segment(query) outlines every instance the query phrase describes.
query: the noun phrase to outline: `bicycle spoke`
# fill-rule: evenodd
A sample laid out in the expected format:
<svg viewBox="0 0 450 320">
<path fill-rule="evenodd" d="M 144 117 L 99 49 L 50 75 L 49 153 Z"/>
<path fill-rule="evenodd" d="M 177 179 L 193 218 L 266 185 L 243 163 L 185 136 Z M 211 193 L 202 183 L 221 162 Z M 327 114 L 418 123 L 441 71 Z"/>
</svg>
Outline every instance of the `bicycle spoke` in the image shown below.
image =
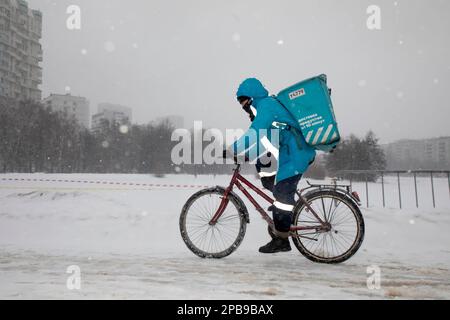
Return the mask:
<svg viewBox="0 0 450 320">
<path fill-rule="evenodd" d="M 334 222 L 333 221 L 332 225 L 335 226 L 342 224 L 350 220 L 354 220 L 355 218 L 352 216 L 342 216 L 344 217 L 339 220 Z"/>
<path fill-rule="evenodd" d="M 196 202 L 195 205 L 198 209 L 201 217 L 205 219 L 205 220 L 209 220 L 209 215 L 207 211 L 205 211 L 205 208 L 201 208 Z"/>
<path fill-rule="evenodd" d="M 333 202 L 330 198 L 330 205 L 328 213 L 328 218 L 327 222 L 330 222 L 329 218 L 330 218 L 331 211 L 333 203 Z"/>
<path fill-rule="evenodd" d="M 333 210 L 332 215 L 331 213 L 330 221 L 333 221 L 334 216 L 337 209 L 340 205 L 342 202 L 343 201 L 339 201 L 338 203 Z"/>
<path fill-rule="evenodd" d="M 342 240 L 347 243 L 341 243 L 343 242 L 339 241 L 337 237 L 335 238 L 333 234 L 332 237 L 335 241 L 337 245 L 338 244 L 344 249 L 341 251 L 345 252 L 348 248 L 348 245 L 347 244 L 351 245 L 353 243 L 346 242 L 346 241 L 342 239 Z"/>
<path fill-rule="evenodd" d="M 217 229 L 217 230 L 221 237 L 220 237 L 223 247 L 224 250 L 225 248 L 226 250 L 227 246 L 225 242 L 225 237 L 226 236 L 222 235 L 222 231 L 219 229 Z"/>
<path fill-rule="evenodd" d="M 242 218 L 234 203 L 231 200 L 227 205 L 216 223 L 210 226 L 210 221 L 216 213 L 223 201 L 221 194 L 215 193 L 211 193 L 200 197 L 194 200 L 188 209 L 189 214 L 185 216 L 184 225 L 185 230 L 191 244 L 200 251 L 204 252 L 206 256 L 217 254 L 229 249 L 238 241 L 242 223 Z"/>
<path fill-rule="evenodd" d="M 234 239 L 232 234 L 227 233 L 225 230 L 217 229 L 220 234 L 223 235 L 223 241 L 227 240 L 228 241 L 233 241 L 236 239 Z M 224 246 L 226 247 L 225 243 Z"/>
<path fill-rule="evenodd" d="M 325 219 L 326 222 L 327 220 L 326 211 L 325 206 L 324 199 L 325 198 L 321 197 L 322 206 L 323 210 L 323 214 Z"/>
<path fill-rule="evenodd" d="M 351 207 L 341 199 L 333 196 L 319 196 L 308 201 L 311 211 L 305 205 L 301 209 L 302 211 L 296 215 L 295 225 L 308 227 L 317 225 L 319 231 L 315 232 L 311 230 L 297 231 L 297 238 L 304 248 L 316 256 L 327 259 L 332 259 L 341 256 L 352 249 L 358 236 L 358 222 Z M 313 212 L 314 212 L 322 219 L 330 224 L 331 230 L 324 232 L 322 225 L 319 224 Z M 301 238 L 303 234 L 306 238 Z"/>
</svg>

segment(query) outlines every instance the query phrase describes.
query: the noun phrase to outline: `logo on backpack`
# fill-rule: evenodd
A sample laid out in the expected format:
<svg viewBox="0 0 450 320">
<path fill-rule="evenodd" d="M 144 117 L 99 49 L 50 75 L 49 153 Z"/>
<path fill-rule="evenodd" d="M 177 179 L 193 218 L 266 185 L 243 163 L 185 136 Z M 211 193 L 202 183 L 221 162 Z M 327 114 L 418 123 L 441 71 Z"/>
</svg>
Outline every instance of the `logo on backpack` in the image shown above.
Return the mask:
<svg viewBox="0 0 450 320">
<path fill-rule="evenodd" d="M 302 88 L 300 89 L 290 93 L 289 96 L 290 100 L 293 100 L 300 97 L 305 95 L 306 93 L 304 88 Z"/>
</svg>

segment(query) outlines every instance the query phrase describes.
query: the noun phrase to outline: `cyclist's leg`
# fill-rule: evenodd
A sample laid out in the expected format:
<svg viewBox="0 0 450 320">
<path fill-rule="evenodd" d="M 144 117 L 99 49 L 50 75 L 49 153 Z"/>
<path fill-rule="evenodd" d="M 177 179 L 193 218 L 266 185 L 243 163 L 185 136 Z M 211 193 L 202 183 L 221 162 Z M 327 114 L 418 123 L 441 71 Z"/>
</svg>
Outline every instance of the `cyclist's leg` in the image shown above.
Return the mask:
<svg viewBox="0 0 450 320">
<path fill-rule="evenodd" d="M 275 228 L 281 236 L 288 237 L 292 221 L 292 212 L 294 208 L 295 203 L 295 196 L 298 184 L 302 176 L 301 174 L 300 174 L 281 181 L 280 181 L 275 185 L 273 193 L 276 201 L 275 200 L 273 211 L 273 217 Z"/>
<path fill-rule="evenodd" d="M 276 173 L 275 173 L 271 176 L 264 176 L 264 173 L 260 173 L 261 181 L 262 184 L 264 188 L 272 192 L 273 192 L 275 183 Z"/>
<path fill-rule="evenodd" d="M 292 250 L 289 241 L 289 233 L 292 221 L 292 212 L 294 208 L 295 200 L 295 195 L 298 183 L 301 178 L 301 174 L 278 182 L 275 186 L 273 193 L 276 200 L 273 205 L 273 217 L 276 237 L 272 239 L 273 240 L 258 250 L 262 253 L 267 253 L 286 252 Z"/>
</svg>

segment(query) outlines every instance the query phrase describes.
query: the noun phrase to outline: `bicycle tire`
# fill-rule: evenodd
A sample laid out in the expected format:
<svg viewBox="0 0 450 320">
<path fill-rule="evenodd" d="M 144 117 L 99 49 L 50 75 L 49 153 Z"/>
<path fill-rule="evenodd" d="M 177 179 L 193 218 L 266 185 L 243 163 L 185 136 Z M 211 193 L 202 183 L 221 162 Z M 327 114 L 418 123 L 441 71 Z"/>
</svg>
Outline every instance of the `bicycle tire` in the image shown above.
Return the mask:
<svg viewBox="0 0 450 320">
<path fill-rule="evenodd" d="M 321 256 L 316 253 L 312 252 L 303 244 L 301 235 L 298 231 L 294 232 L 293 241 L 300 253 L 308 259 L 316 263 L 335 264 L 341 263 L 352 257 L 359 249 L 363 242 L 365 233 L 365 226 L 364 219 L 357 205 L 341 193 L 331 190 L 321 190 L 310 193 L 306 197 L 306 202 L 311 203 L 315 200 L 329 198 L 334 199 L 333 201 L 339 201 L 347 206 L 353 214 L 357 228 L 357 232 L 354 240 L 350 247 L 344 252 L 338 256 L 330 257 Z M 294 214 L 293 219 L 294 225 L 298 223 L 300 216 L 307 208 L 305 204 L 299 201 L 294 209 Z"/>
<path fill-rule="evenodd" d="M 180 216 L 179 225 L 182 238 L 189 249 L 196 255 L 202 258 L 209 258 L 218 259 L 223 258 L 231 254 L 239 247 L 243 240 L 246 232 L 246 227 L 248 222 L 248 218 L 245 207 L 243 208 L 243 201 L 233 193 L 229 193 L 228 197 L 229 201 L 227 208 L 233 206 L 239 219 L 239 230 L 236 231 L 237 234 L 235 239 L 225 249 L 218 252 L 211 252 L 199 247 L 193 241 L 193 235 L 189 231 L 186 224 L 190 212 L 193 213 L 191 209 L 195 202 L 204 197 L 214 195 L 220 198 L 224 196 L 225 191 L 226 190 L 220 187 L 205 189 L 196 193 L 189 198 L 183 208 Z M 207 213 L 211 219 L 217 209 L 211 210 Z"/>
</svg>

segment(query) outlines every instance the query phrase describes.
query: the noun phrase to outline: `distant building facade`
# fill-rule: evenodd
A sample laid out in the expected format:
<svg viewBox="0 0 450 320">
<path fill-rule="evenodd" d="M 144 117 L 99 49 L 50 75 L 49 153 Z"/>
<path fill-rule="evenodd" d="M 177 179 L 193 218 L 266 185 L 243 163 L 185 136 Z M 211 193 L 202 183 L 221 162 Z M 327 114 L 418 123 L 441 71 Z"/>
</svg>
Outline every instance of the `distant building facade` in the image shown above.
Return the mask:
<svg viewBox="0 0 450 320">
<path fill-rule="evenodd" d="M 109 125 L 113 124 L 117 124 L 132 123 L 132 109 L 128 107 L 116 104 L 104 103 L 98 104 L 98 113 L 92 116 L 92 131 L 96 132 L 100 130 L 102 126 L 106 123 Z"/>
<path fill-rule="evenodd" d="M 152 124 L 157 125 L 166 122 L 168 122 L 177 129 L 180 128 L 184 128 L 184 118 L 181 116 L 174 115 L 170 115 L 168 116 L 156 118 L 153 122 L 152 120 Z"/>
<path fill-rule="evenodd" d="M 90 110 L 89 101 L 83 97 L 73 96 L 69 94 L 62 95 L 58 94 L 52 94 L 43 100 L 43 105 L 49 107 L 55 112 L 62 112 L 66 113 L 70 117 L 74 117 L 79 125 L 89 130 L 90 124 Z"/>
<path fill-rule="evenodd" d="M 39 87 L 42 83 L 42 69 L 39 64 L 43 59 L 43 54 L 40 42 L 42 35 L 42 15 L 41 11 L 29 9 L 27 2 L 22 0 L 0 0 L 0 96 L 20 100 L 29 100 L 40 101 L 42 93 Z"/>
<path fill-rule="evenodd" d="M 386 156 L 388 169 L 450 169 L 450 137 L 440 137 L 438 138 L 419 140 L 402 140 L 382 146 Z"/>
</svg>

